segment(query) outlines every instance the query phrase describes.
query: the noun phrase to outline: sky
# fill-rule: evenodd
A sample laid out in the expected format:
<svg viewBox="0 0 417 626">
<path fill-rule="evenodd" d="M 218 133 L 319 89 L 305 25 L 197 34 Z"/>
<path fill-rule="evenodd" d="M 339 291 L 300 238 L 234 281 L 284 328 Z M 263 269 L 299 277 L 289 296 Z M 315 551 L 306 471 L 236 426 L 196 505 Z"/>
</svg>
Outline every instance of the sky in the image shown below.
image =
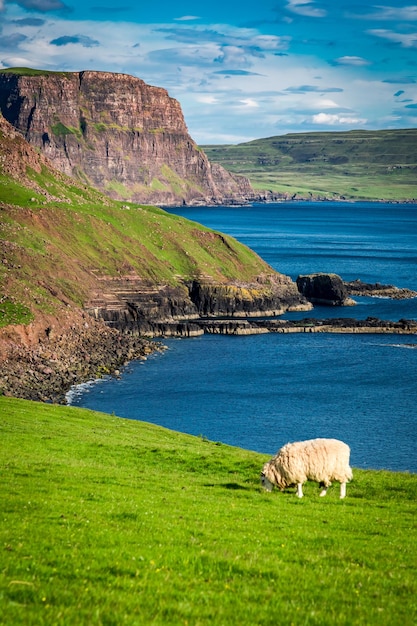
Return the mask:
<svg viewBox="0 0 417 626">
<path fill-rule="evenodd" d="M 241 143 L 255 139 L 297 132 L 394 129 L 417 127 L 417 6 L 401 0 L 379 0 L 368 2 L 337 0 L 212 0 L 206 2 L 182 0 L 0 0 L 0 68 L 21 67 L 63 71 L 99 70 L 124 73 L 139 77 L 149 84 L 166 88 L 171 96 L 179 100 L 191 136 L 199 144 Z"/>
</svg>

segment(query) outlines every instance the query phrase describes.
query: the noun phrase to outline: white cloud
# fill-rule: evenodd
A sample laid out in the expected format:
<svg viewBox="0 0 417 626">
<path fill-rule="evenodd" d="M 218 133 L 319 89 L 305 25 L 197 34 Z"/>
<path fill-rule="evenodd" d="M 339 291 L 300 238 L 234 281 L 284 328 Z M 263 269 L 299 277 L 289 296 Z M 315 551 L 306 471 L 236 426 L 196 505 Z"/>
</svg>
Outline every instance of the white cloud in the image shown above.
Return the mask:
<svg viewBox="0 0 417 626">
<path fill-rule="evenodd" d="M 213 60 L 217 63 L 228 66 L 233 67 L 250 67 L 250 56 L 245 49 L 239 46 L 228 45 L 224 46 L 218 47 L 218 54 Z"/>
<path fill-rule="evenodd" d="M 290 41 L 290 37 L 270 35 L 259 35 L 253 36 L 250 40 L 250 44 L 261 49 L 265 51 L 280 51 L 287 50 Z"/>
<path fill-rule="evenodd" d="M 247 98 L 240 100 L 241 105 L 242 104 L 244 108 L 248 108 L 252 109 L 255 108 L 259 108 L 259 104 L 254 99 L 250 98 Z"/>
<path fill-rule="evenodd" d="M 174 18 L 174 21 L 192 21 L 200 19 L 201 18 L 197 16 L 185 15 L 187 16 L 177 17 L 179 18 Z"/>
<path fill-rule="evenodd" d="M 327 125 L 331 126 L 340 125 L 348 125 L 353 126 L 366 124 L 367 120 L 366 119 L 356 118 L 349 116 L 340 116 L 336 114 L 331 114 L 322 112 L 312 116 L 312 120 L 314 124 L 321 125 Z"/>
<path fill-rule="evenodd" d="M 202 103 L 205 104 L 216 104 L 219 102 L 218 98 L 215 97 L 211 95 L 201 95 L 196 98 L 197 101 Z"/>
<path fill-rule="evenodd" d="M 287 8 L 292 12 L 297 14 L 309 17 L 316 17 L 321 18 L 327 16 L 327 11 L 314 7 L 314 2 L 311 0 L 288 0 Z"/>
<path fill-rule="evenodd" d="M 402 7 L 382 6 L 376 5 L 372 8 L 376 10 L 373 12 L 355 15 L 351 15 L 353 17 L 365 20 L 398 21 L 417 21 L 417 6 L 414 5 L 410 6 Z"/>
<path fill-rule="evenodd" d="M 405 48 L 417 48 L 417 32 L 405 34 L 399 33 L 385 29 L 371 29 L 366 32 L 372 35 L 385 39 L 394 43 L 398 43 Z"/>
<path fill-rule="evenodd" d="M 338 65 L 355 66 L 357 67 L 369 65 L 370 61 L 358 56 L 351 56 L 347 55 L 338 58 L 334 60 L 334 63 Z"/>
<path fill-rule="evenodd" d="M 206 130 L 202 130 L 199 134 L 199 139 L 198 143 L 201 145 L 207 144 L 208 145 L 215 143 L 216 144 L 235 144 L 242 143 L 259 138 L 255 135 L 248 136 L 248 134 L 242 133 L 235 133 L 237 134 L 221 132 L 217 130 L 210 128 Z"/>
<path fill-rule="evenodd" d="M 221 58 L 226 60 L 226 55 L 222 55 L 222 52 L 218 45 L 214 44 L 198 45 L 191 44 L 178 47 L 164 47 L 161 42 L 159 49 L 150 50 L 144 59 L 154 64 L 166 64 L 166 67 L 172 67 L 172 64 L 183 66 L 191 65 L 192 66 L 200 66 L 200 68 L 212 67 L 215 60 Z M 239 62 L 247 64 L 245 58 L 240 57 Z"/>
<path fill-rule="evenodd" d="M 0 60 L 0 64 L 2 68 L 19 67 L 31 67 L 31 62 L 28 57 L 10 57 L 6 56 Z"/>
<path fill-rule="evenodd" d="M 337 103 L 332 100 L 328 99 L 321 99 L 320 102 L 321 107 L 326 108 L 338 108 L 339 106 Z"/>
</svg>

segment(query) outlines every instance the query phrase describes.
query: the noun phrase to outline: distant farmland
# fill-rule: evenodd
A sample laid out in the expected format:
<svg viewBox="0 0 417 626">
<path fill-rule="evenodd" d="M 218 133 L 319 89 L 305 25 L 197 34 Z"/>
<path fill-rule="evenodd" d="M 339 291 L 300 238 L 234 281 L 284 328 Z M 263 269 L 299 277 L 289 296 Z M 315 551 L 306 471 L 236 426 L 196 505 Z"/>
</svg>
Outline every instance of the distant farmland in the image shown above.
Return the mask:
<svg viewBox="0 0 417 626">
<path fill-rule="evenodd" d="M 417 128 L 404 130 L 325 132 L 286 135 L 267 138 L 236 145 L 205 145 L 201 146 L 211 161 L 221 164 L 230 171 L 246 175 L 255 189 L 269 190 L 289 196 L 334 198 L 341 197 L 349 199 L 404 201 L 417 200 Z"/>
</svg>

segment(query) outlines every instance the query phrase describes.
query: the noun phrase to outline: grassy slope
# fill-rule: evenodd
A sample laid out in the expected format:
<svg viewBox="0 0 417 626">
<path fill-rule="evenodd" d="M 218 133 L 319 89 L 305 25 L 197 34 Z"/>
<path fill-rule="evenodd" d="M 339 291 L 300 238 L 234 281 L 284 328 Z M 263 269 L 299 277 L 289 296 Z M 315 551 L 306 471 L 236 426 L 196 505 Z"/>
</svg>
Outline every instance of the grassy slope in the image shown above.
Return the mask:
<svg viewBox="0 0 417 626">
<path fill-rule="evenodd" d="M 146 284 L 175 284 L 183 279 L 208 277 L 217 282 L 250 280 L 264 272 L 273 273 L 271 269 L 254 253 L 231 237 L 221 235 L 195 223 L 155 208 L 113 201 L 88 187 L 81 185 L 43 165 L 40 172 L 28 166 L 23 174 L 16 179 L 0 167 L 0 238 L 3 242 L 3 257 L 7 262 L 0 263 L 0 284 L 4 287 L 0 292 L 0 324 L 28 320 L 28 310 L 49 312 L 56 309 L 60 301 L 83 304 L 94 287 L 98 276 L 138 275 Z M 15 142 L 8 141 L 0 135 L 0 153 L 16 155 Z"/>
<path fill-rule="evenodd" d="M 262 139 L 238 145 L 212 146 L 202 146 L 211 161 L 220 163 L 229 170 L 248 176 L 255 188 L 300 195 L 316 194 L 330 198 L 336 195 L 354 199 L 371 199 L 408 200 L 417 198 L 417 129 L 402 130 L 291 134 Z"/>
<path fill-rule="evenodd" d="M 0 624 L 50 625 L 237 624 L 414 624 L 417 617 L 417 583 L 415 569 L 417 554 L 415 511 L 417 480 L 415 475 L 356 470 L 345 501 L 338 500 L 338 488 L 332 488 L 325 499 L 319 498 L 317 485 L 308 484 L 302 502 L 291 492 L 266 494 L 259 489 L 259 472 L 266 456 L 218 444 L 150 425 L 84 410 L 0 398 L 1 470 L 0 546 L 3 561 L 0 570 Z"/>
</svg>

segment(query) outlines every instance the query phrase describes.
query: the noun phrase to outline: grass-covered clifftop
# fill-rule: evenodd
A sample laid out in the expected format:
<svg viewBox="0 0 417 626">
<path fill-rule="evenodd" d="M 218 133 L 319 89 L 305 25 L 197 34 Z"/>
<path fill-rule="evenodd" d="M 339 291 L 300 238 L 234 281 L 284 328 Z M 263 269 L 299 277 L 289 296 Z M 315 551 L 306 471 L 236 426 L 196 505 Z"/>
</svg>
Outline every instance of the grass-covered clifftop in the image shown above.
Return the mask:
<svg viewBox="0 0 417 626">
<path fill-rule="evenodd" d="M 175 286 L 186 280 L 203 278 L 218 283 L 250 281 L 262 274 L 275 272 L 254 253 L 234 239 L 154 207 L 114 201 L 85 185 L 80 184 L 58 172 L 0 117 L 0 194 L 2 261 L 0 265 L 0 326 L 12 323 L 26 322 L 40 313 L 51 313 L 63 305 L 83 306 L 100 288 L 102 278 L 134 277 L 146 285 L 166 284 Z"/>
<path fill-rule="evenodd" d="M 236 173 L 243 174 L 249 178 L 254 188 L 271 190 L 277 193 L 306 198 L 310 196 L 324 198 L 343 197 L 347 199 L 402 201 L 417 200 L 417 129 L 398 130 L 299 133 L 261 139 L 237 145 L 210 145 L 202 146 L 209 159 Z"/>
<path fill-rule="evenodd" d="M 316 484 L 306 484 L 304 500 L 298 500 L 293 491 L 262 493 L 258 474 L 268 456 L 169 431 L 156 426 L 89 411 L 0 397 L 0 460 L 1 482 L 0 545 L 2 555 L 0 573 L 0 624 L 103 626 L 113 624 L 130 626 L 195 624 L 223 626 L 240 624 L 393 625 L 414 626 L 417 615 L 415 500 L 417 496 L 417 477 L 411 474 L 354 470 L 354 480 L 347 488 L 347 499 L 340 501 L 336 484 L 323 499 Z"/>
<path fill-rule="evenodd" d="M 51 70 L 30 68 L 24 67 L 14 67 L 12 68 L 1 68 L 0 71 L 1 74 L 11 75 L 28 76 L 39 76 L 58 75 L 65 76 L 69 73 L 62 71 L 57 71 Z"/>
</svg>

